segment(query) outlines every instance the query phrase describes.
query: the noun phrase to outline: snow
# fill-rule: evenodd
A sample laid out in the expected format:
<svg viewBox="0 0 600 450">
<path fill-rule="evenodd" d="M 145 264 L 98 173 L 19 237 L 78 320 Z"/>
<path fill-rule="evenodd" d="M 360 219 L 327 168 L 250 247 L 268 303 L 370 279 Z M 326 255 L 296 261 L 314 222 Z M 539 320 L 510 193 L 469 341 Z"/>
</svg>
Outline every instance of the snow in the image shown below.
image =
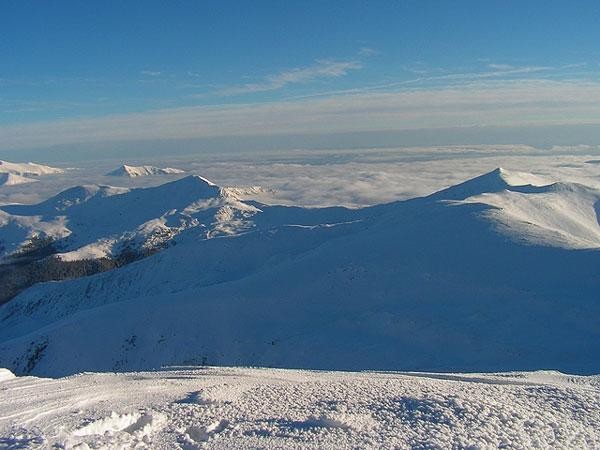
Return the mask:
<svg viewBox="0 0 600 450">
<path fill-rule="evenodd" d="M 160 175 L 181 174 L 186 172 L 180 169 L 172 168 L 169 167 L 165 168 L 161 168 L 149 165 L 139 166 L 123 165 L 105 175 L 110 176 L 116 176 L 135 177 L 153 175 Z"/>
<path fill-rule="evenodd" d="M 115 239 L 100 239 L 91 244 L 84 245 L 72 251 L 55 253 L 55 258 L 56 257 L 63 261 L 68 261 L 72 262 L 75 261 L 96 259 L 110 257 L 113 253 L 113 249 L 117 243 Z"/>
<path fill-rule="evenodd" d="M 66 238 L 71 232 L 67 227 L 65 216 L 45 217 L 36 214 L 30 215 L 15 215 L 7 213 L 0 208 L 0 257 L 12 254 L 18 250 L 35 236 L 51 236 L 57 239 Z"/>
<path fill-rule="evenodd" d="M 40 176 L 54 174 L 59 174 L 65 172 L 61 169 L 30 162 L 26 163 L 13 163 L 0 160 L 0 173 L 6 173 L 25 177 L 36 176 Z"/>
<path fill-rule="evenodd" d="M 482 203 L 498 208 L 488 212 L 490 218 L 516 239 L 524 239 L 531 242 L 568 248 L 593 249 L 600 248 L 600 227 L 598 221 L 600 191 L 572 183 L 556 183 L 539 188 L 534 196 L 529 193 L 508 190 L 498 193 L 486 193 L 468 198 L 465 202 Z"/>
<path fill-rule="evenodd" d="M 0 173 L 0 186 L 12 186 L 30 183 L 38 181 L 34 179 L 25 177 L 11 173 Z"/>
<path fill-rule="evenodd" d="M 525 172 L 509 170 L 500 167 L 490 173 L 499 177 L 509 186 L 515 187 L 528 185 L 533 186 L 542 186 L 550 184 L 552 181 L 545 177 Z"/>
<path fill-rule="evenodd" d="M 596 377 L 577 377 L 554 372 L 459 374 L 355 372 L 334 372 L 214 367 L 164 368 L 159 371 L 114 374 L 87 373 L 56 379 L 20 377 L 2 381 L 0 404 L 0 445 L 9 448 L 147 448 L 158 449 L 247 448 L 597 448 L 600 444 L 600 380 Z"/>
<path fill-rule="evenodd" d="M 16 376 L 9 370 L 4 368 L 0 368 L 0 382 L 14 378 Z"/>
<path fill-rule="evenodd" d="M 95 198 L 102 198 L 128 193 L 130 189 L 117 187 L 98 185 L 82 185 L 72 187 L 35 206 L 17 206 L 14 210 L 23 215 L 27 215 L 28 210 L 33 210 L 40 214 L 44 214 L 49 215 L 57 212 L 61 213 L 77 205 L 83 204 Z"/>
</svg>

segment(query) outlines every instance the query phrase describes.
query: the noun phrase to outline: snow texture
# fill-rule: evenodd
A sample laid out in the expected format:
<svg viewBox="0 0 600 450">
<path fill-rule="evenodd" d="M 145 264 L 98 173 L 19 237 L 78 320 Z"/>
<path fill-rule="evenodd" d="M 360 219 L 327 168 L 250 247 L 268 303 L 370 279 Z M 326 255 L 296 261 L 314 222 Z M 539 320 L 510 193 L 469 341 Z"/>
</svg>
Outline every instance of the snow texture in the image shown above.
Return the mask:
<svg viewBox="0 0 600 450">
<path fill-rule="evenodd" d="M 470 374 L 390 373 L 365 372 L 355 373 L 262 369 L 204 367 L 200 368 L 175 368 L 152 372 L 105 374 L 86 373 L 67 378 L 53 379 L 20 377 L 0 382 L 0 448 L 128 449 L 275 448 L 378 448 L 400 449 L 459 448 L 479 449 L 564 448 L 591 449 L 600 447 L 600 378 L 563 375 L 557 372 Z"/>
</svg>

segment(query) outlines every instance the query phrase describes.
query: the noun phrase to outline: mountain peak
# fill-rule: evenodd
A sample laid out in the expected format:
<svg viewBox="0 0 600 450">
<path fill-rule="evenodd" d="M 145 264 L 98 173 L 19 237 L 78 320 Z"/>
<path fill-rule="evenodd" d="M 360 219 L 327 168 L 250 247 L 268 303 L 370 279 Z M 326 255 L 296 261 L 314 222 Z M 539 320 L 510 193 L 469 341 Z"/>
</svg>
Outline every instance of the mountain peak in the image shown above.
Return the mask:
<svg viewBox="0 0 600 450">
<path fill-rule="evenodd" d="M 169 183 L 166 183 L 166 185 L 180 186 L 187 185 L 192 186 L 215 187 L 219 188 L 216 184 L 205 178 L 199 175 L 189 175 Z"/>
<path fill-rule="evenodd" d="M 199 175 L 191 175 L 188 177 L 185 178 L 191 178 L 195 180 L 197 182 L 201 184 L 204 184 L 208 186 L 217 186 L 216 184 L 205 178 Z"/>
<path fill-rule="evenodd" d="M 186 201 L 192 202 L 201 199 L 216 198 L 225 196 L 227 194 L 225 190 L 202 176 L 196 175 L 189 175 L 184 177 L 152 188 L 156 194 L 172 196 L 183 199 L 187 199 Z"/>
<path fill-rule="evenodd" d="M 431 195 L 432 198 L 448 200 L 463 200 L 469 197 L 486 193 L 494 193 L 506 190 L 530 191 L 537 190 L 541 186 L 545 186 L 552 183 L 544 178 L 530 173 L 507 170 L 501 167 L 498 167 L 489 172 L 443 190 L 437 192 Z"/>
</svg>

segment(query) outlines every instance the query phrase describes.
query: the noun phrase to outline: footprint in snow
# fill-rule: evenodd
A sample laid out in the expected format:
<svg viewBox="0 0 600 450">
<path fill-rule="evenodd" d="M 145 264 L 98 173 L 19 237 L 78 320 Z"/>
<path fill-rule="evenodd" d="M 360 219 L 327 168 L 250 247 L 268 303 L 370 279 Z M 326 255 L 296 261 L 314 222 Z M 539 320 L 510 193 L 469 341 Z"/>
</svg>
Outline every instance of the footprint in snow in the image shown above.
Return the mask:
<svg viewBox="0 0 600 450">
<path fill-rule="evenodd" d="M 208 405 L 212 405 L 217 403 L 217 402 L 209 398 L 201 391 L 194 391 L 189 393 L 186 397 L 180 400 L 176 401 L 176 403 L 185 404 Z"/>
<path fill-rule="evenodd" d="M 229 421 L 225 420 L 218 420 L 206 426 L 200 426 L 194 425 L 187 427 L 180 441 L 183 444 L 199 444 L 208 441 L 212 436 L 225 430 L 229 425 Z M 194 447 L 186 447 L 190 449 Z"/>
</svg>

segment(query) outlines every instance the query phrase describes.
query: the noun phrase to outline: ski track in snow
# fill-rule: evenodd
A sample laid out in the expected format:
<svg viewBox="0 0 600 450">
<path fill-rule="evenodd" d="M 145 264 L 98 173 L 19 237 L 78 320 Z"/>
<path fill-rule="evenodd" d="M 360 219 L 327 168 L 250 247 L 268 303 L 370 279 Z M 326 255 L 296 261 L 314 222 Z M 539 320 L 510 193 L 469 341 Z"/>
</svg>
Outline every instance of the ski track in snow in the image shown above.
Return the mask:
<svg viewBox="0 0 600 450">
<path fill-rule="evenodd" d="M 554 372 L 487 374 L 452 374 L 300 371 L 296 370 L 198 367 L 165 369 L 160 371 L 116 374 L 108 373 L 88 373 L 57 379 L 5 376 L 0 384 L 0 448 L 122 448 L 182 449 L 221 448 L 597 448 L 600 444 L 600 377 L 569 376 Z"/>
</svg>

